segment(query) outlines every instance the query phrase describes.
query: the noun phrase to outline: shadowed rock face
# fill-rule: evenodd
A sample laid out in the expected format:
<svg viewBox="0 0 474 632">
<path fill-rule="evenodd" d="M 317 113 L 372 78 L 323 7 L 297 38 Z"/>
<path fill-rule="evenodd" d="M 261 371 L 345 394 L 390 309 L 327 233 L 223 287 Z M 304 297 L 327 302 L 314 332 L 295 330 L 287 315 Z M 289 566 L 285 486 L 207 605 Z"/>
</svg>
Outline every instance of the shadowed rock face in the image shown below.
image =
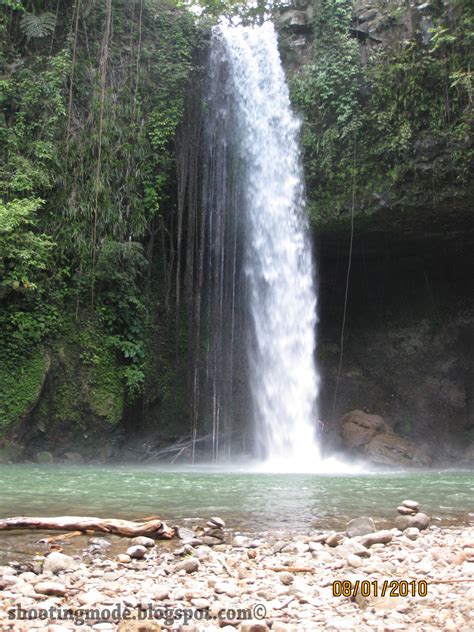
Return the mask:
<svg viewBox="0 0 474 632">
<path fill-rule="evenodd" d="M 371 415 L 359 410 L 355 410 L 344 415 L 341 421 L 341 433 L 343 445 L 351 454 L 362 457 L 375 464 L 392 466 L 413 467 L 429 466 L 432 460 L 428 453 L 396 434 L 383 418 L 377 415 Z"/>
</svg>

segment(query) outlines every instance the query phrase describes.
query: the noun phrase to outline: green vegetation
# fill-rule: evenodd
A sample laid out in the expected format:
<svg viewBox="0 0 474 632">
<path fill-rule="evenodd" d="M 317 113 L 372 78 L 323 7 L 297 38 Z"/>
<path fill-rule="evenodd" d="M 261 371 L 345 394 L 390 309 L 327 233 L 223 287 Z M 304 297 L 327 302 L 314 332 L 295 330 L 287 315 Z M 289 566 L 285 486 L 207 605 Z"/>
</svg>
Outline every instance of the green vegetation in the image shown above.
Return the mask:
<svg viewBox="0 0 474 632">
<path fill-rule="evenodd" d="M 366 42 L 367 63 L 362 63 L 359 40 L 354 37 L 353 0 L 317 0 L 314 4 L 314 46 L 313 61 L 292 79 L 293 100 L 304 117 L 303 133 L 304 161 L 308 185 L 310 213 L 314 222 L 323 228 L 346 223 L 353 205 L 359 220 L 377 211 L 390 211 L 391 226 L 403 216 L 404 212 L 455 204 L 462 205 L 469 187 L 474 155 L 471 132 L 473 98 L 472 72 L 474 29 L 474 14 L 471 3 L 464 0 L 452 0 L 450 12 L 437 0 L 430 4 L 435 17 L 426 37 L 416 28 L 409 40 L 377 44 Z M 375 4 L 388 24 L 396 24 L 404 10 L 397 6 L 390 14 L 391 4 Z"/>
<path fill-rule="evenodd" d="M 147 371 L 156 372 L 162 354 L 154 358 L 156 330 L 168 349 L 167 323 L 176 319 L 169 309 L 156 308 L 173 293 L 169 271 L 173 264 L 176 173 L 175 137 L 183 116 L 192 73 L 199 72 L 199 56 L 207 36 L 194 16 L 166 0 L 118 0 L 92 3 L 81 0 L 0 0 L 0 140 L 5 158 L 0 165 L 0 331 L 2 378 L 0 426 L 6 427 L 18 422 L 29 407 L 44 373 L 44 348 L 52 355 L 52 367 L 45 395 L 34 413 L 39 427 L 120 423 L 126 407 L 146 396 Z M 174 370 L 169 361 L 160 380 L 169 386 Z"/>
<path fill-rule="evenodd" d="M 9 363 L 8 360 L 0 363 L 0 381 L 2 386 L 0 390 L 0 431 L 7 429 L 11 425 L 19 422 L 35 402 L 40 393 L 49 364 L 49 358 L 41 349 L 37 349 L 34 353 L 14 363 Z"/>
</svg>

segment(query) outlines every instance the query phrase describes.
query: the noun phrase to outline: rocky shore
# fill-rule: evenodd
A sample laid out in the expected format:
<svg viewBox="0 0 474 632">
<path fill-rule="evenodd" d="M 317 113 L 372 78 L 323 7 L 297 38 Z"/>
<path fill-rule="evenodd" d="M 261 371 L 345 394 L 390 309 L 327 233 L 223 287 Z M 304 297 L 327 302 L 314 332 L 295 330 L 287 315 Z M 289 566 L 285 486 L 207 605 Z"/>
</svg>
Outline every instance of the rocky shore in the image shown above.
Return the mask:
<svg viewBox="0 0 474 632">
<path fill-rule="evenodd" d="M 171 546 L 142 537 L 131 540 L 96 537 L 89 539 L 87 548 L 76 555 L 68 555 L 61 551 L 61 542 L 48 545 L 50 550 L 26 563 L 13 561 L 0 568 L 0 629 L 59 632 L 77 629 L 86 631 L 155 632 L 159 630 L 250 632 L 279 632 L 325 630 L 426 631 L 463 631 L 471 629 L 474 618 L 474 527 L 446 528 L 429 524 L 429 517 L 419 511 L 418 502 L 404 501 L 398 508 L 398 517 L 391 529 L 379 529 L 376 521 L 368 517 L 355 518 L 340 532 L 311 529 L 307 534 L 265 533 L 260 535 L 235 533 L 218 517 L 211 518 L 206 524 L 180 530 L 180 540 Z"/>
</svg>

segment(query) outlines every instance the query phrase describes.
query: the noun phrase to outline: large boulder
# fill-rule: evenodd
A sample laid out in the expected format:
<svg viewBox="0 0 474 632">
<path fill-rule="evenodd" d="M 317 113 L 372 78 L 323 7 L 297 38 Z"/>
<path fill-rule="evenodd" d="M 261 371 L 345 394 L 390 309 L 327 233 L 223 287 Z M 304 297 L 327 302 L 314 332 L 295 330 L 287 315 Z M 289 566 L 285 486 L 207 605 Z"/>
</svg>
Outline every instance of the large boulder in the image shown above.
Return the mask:
<svg viewBox="0 0 474 632">
<path fill-rule="evenodd" d="M 345 414 L 341 420 L 341 434 L 345 447 L 351 450 L 355 448 L 360 448 L 369 442 L 377 433 L 390 431 L 390 427 L 381 416 L 369 414 L 359 410 L 354 410 Z"/>
<path fill-rule="evenodd" d="M 381 416 L 365 413 L 359 410 L 354 410 L 344 415 L 341 420 L 340 430 L 344 448 L 354 455 L 362 457 L 375 464 L 402 467 L 422 467 L 431 465 L 431 457 L 426 452 L 407 440 L 397 435 Z"/>
<path fill-rule="evenodd" d="M 386 432 L 377 434 L 364 446 L 364 453 L 370 461 L 377 464 L 394 466 L 411 467 L 430 466 L 432 459 L 427 453 L 410 442 L 400 437 L 392 432 Z"/>
</svg>

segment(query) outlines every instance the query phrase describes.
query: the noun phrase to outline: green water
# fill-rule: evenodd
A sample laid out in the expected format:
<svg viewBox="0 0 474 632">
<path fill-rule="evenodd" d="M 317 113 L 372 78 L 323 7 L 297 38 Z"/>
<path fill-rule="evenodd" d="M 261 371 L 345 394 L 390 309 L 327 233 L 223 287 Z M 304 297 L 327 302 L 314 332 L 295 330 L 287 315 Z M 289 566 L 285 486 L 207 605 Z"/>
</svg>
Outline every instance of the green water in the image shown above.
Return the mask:
<svg viewBox="0 0 474 632">
<path fill-rule="evenodd" d="M 115 467 L 93 466 L 39 466 L 23 464 L 0 466 L 0 517 L 23 515 L 96 515 L 102 517 L 138 518 L 156 514 L 169 523 L 177 524 L 218 515 L 226 519 L 230 527 L 247 531 L 278 530 L 306 530 L 313 524 L 323 527 L 341 528 L 349 518 L 361 515 L 370 515 L 379 520 L 395 518 L 395 507 L 406 498 L 418 500 L 423 510 L 446 523 L 474 521 L 474 475 L 468 471 L 326 475 L 318 474 L 271 474 L 213 470 L 212 468 L 167 470 L 150 467 L 119 466 Z"/>
</svg>

